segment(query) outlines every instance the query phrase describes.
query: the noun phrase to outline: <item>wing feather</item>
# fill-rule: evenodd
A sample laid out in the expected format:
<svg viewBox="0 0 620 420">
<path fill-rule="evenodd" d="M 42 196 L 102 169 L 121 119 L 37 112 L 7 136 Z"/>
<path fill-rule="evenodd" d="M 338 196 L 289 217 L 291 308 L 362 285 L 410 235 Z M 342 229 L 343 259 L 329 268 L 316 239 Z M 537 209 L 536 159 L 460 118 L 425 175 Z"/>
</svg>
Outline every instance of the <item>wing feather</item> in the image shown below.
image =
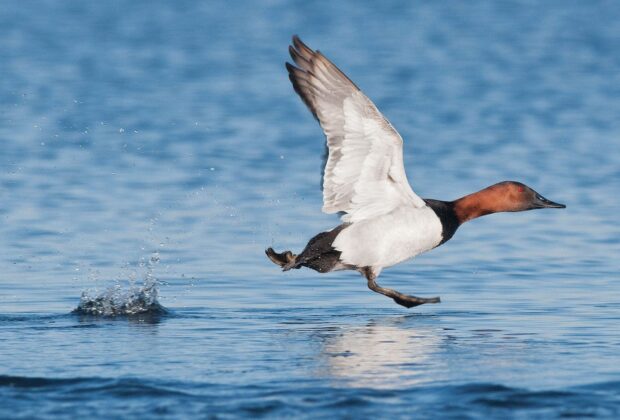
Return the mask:
<svg viewBox="0 0 620 420">
<path fill-rule="evenodd" d="M 353 222 L 386 214 L 403 205 L 425 207 L 425 202 L 414 193 L 408 183 L 403 163 L 402 138 L 375 106 L 352 81 L 320 52 L 312 50 L 295 35 L 289 51 L 295 65 L 285 63 L 295 90 L 319 122 L 327 138 L 328 156 L 324 169 L 323 186 L 323 211 L 327 213 L 345 212 L 344 221 Z"/>
</svg>

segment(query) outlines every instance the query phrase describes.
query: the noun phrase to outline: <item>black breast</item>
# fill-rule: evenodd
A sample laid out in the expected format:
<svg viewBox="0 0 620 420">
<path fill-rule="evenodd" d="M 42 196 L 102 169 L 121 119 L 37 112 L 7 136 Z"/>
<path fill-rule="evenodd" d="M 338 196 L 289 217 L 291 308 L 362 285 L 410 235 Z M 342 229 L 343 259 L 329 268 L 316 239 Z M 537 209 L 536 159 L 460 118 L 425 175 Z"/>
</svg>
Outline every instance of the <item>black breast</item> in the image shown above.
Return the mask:
<svg viewBox="0 0 620 420">
<path fill-rule="evenodd" d="M 438 246 L 446 242 L 454 235 L 460 224 L 454 210 L 454 206 L 452 202 L 430 199 L 424 199 L 427 205 L 436 213 L 440 220 L 443 227 L 442 234 L 442 240 Z"/>
</svg>

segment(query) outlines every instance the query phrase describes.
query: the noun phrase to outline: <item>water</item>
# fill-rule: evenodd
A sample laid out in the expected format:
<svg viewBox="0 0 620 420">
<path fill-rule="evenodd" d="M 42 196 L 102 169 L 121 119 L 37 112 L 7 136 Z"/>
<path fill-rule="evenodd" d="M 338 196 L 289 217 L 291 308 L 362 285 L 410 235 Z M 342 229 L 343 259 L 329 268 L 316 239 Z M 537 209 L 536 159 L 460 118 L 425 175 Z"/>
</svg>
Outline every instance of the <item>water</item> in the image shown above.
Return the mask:
<svg viewBox="0 0 620 420">
<path fill-rule="evenodd" d="M 160 304 L 158 300 L 159 292 L 159 283 L 157 279 L 153 274 L 153 265 L 159 262 L 159 254 L 155 253 L 147 263 L 141 265 L 148 267 L 144 279 L 142 286 L 136 286 L 135 280 L 130 288 L 125 288 L 118 283 L 102 292 L 89 290 L 83 291 L 78 306 L 73 312 L 80 315 L 89 315 L 107 317 L 125 316 L 130 317 L 146 315 L 147 316 L 159 315 L 168 313 L 168 310 Z"/>
<path fill-rule="evenodd" d="M 497 418 L 620 417 L 620 261 L 619 189 L 620 185 L 620 7 L 614 2 L 293 2 L 76 2 L 2 2 L 0 9 L 0 388 L 0 418 L 151 417 L 417 417 Z M 321 130 L 293 92 L 283 66 L 293 32 L 332 58 L 376 103 L 405 138 L 406 172 L 420 196 L 450 200 L 506 178 L 523 181 L 550 199 L 567 204 L 567 209 L 495 215 L 470 222 L 441 248 L 383 272 L 379 283 L 422 296 L 442 296 L 442 303 L 407 310 L 370 291 L 357 273 L 280 272 L 263 254 L 264 247 L 299 250 L 313 234 L 339 224 L 336 216 L 321 214 L 320 169 L 323 146 Z"/>
</svg>

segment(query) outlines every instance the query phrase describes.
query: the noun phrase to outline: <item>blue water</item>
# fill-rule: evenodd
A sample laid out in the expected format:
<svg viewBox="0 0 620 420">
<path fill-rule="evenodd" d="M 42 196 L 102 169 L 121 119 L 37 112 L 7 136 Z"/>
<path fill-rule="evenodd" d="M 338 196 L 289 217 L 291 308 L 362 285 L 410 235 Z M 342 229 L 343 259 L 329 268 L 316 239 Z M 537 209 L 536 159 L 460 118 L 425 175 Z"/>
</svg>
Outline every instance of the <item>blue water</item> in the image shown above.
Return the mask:
<svg viewBox="0 0 620 420">
<path fill-rule="evenodd" d="M 620 11 L 614 1 L 422 2 L 311 2 L 3 1 L 0 10 L 0 418 L 157 417 L 277 417 L 494 418 L 620 417 Z M 310 237 L 339 223 L 337 216 L 321 214 L 320 170 L 324 136 L 291 87 L 283 64 L 293 32 L 334 60 L 375 102 L 403 136 L 407 170 L 412 186 L 421 197 L 452 199 L 507 178 L 525 182 L 550 199 L 567 204 L 567 209 L 493 215 L 468 223 L 443 247 L 381 273 L 381 284 L 421 296 L 442 296 L 442 304 L 405 309 L 370 291 L 357 272 L 320 274 L 306 270 L 282 273 L 262 254 L 266 246 L 299 251 Z"/>
</svg>

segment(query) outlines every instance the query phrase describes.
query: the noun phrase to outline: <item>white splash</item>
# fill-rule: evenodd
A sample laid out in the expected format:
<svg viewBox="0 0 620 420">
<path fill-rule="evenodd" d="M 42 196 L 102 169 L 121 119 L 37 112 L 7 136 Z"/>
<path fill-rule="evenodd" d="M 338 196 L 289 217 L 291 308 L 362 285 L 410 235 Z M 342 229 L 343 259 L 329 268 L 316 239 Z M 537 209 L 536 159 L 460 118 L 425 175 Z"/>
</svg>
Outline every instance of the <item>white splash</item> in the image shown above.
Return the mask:
<svg viewBox="0 0 620 420">
<path fill-rule="evenodd" d="M 153 272 L 153 268 L 159 261 L 159 253 L 154 253 L 147 263 L 142 262 L 140 266 L 146 269 L 142 284 L 138 285 L 133 284 L 128 287 L 122 287 L 119 283 L 101 292 L 95 290 L 87 290 L 82 292 L 79 305 L 74 311 L 75 313 L 100 316 L 128 316 L 147 313 L 164 313 L 168 311 L 158 302 L 158 281 Z"/>
</svg>

